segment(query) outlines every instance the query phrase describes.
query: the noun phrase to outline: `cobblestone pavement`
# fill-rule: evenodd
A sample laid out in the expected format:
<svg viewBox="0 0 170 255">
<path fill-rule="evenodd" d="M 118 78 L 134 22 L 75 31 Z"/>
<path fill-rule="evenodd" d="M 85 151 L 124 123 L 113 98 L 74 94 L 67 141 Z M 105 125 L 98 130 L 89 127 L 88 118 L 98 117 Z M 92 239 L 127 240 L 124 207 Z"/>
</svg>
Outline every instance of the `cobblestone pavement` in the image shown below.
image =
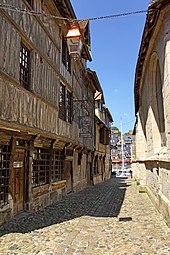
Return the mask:
<svg viewBox="0 0 170 255">
<path fill-rule="evenodd" d="M 42 255 L 86 255 L 104 254 L 108 255 L 112 254 L 117 255 L 165 255 L 170 254 L 170 230 L 164 222 L 161 216 L 155 209 L 145 193 L 138 193 L 138 188 L 133 180 L 125 179 L 113 178 L 105 182 L 86 189 L 82 191 L 68 195 L 65 199 L 36 213 L 27 215 L 22 214 L 12 220 L 7 224 L 0 227 L 0 255 L 5 254 L 26 254 L 31 255 L 35 254 Z"/>
</svg>

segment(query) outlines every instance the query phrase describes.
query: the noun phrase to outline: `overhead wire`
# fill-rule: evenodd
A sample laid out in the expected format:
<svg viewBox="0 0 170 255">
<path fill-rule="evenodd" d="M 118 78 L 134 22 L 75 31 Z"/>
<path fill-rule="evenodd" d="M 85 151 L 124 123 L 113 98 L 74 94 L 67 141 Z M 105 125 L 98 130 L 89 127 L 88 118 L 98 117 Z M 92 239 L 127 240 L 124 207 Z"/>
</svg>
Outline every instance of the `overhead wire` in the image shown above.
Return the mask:
<svg viewBox="0 0 170 255">
<path fill-rule="evenodd" d="M 117 18 L 122 17 L 139 14 L 145 13 L 149 13 L 153 11 L 152 9 L 148 10 L 141 10 L 129 12 L 122 13 L 109 15 L 103 16 L 93 17 L 82 19 L 72 19 L 64 17 L 48 14 L 40 12 L 37 12 L 33 10 L 21 9 L 15 6 L 14 6 L 7 4 L 0 4 L 0 9 L 6 10 L 14 12 L 17 12 L 30 15 L 42 17 L 51 18 L 59 20 L 64 20 L 69 22 L 80 21 L 91 21 L 107 19 Z M 123 123 L 123 125 L 129 124 L 130 123 L 135 121 L 130 121 L 126 123 Z"/>
<path fill-rule="evenodd" d="M 128 12 L 116 14 L 109 15 L 103 16 L 93 17 L 82 19 L 72 19 L 64 17 L 52 15 L 40 12 L 37 12 L 33 10 L 32 11 L 24 9 L 21 9 L 17 7 L 7 4 L 0 4 L 0 9 L 16 12 L 22 13 L 35 16 L 41 16 L 43 17 L 56 19 L 61 20 L 65 20 L 69 22 L 80 21 L 93 21 L 97 20 L 108 19 L 122 17 L 126 16 L 139 14 L 146 13 L 149 11 L 147 10 L 143 10 Z M 150 13 L 153 10 L 149 10 Z"/>
<path fill-rule="evenodd" d="M 131 123 L 135 121 L 135 119 L 124 123 L 121 124 L 125 125 Z"/>
<path fill-rule="evenodd" d="M 133 122 L 134 124 L 135 120 L 135 119 L 121 124 L 124 126 L 128 124 Z M 120 127 L 122 125 L 117 125 L 117 127 Z"/>
</svg>

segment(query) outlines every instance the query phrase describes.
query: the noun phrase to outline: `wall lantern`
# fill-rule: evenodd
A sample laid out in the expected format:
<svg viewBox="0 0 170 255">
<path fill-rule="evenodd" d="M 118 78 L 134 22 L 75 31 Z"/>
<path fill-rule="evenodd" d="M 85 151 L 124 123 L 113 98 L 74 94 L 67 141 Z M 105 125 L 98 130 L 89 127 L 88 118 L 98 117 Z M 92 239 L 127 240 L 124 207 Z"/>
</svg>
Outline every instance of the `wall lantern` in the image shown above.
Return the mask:
<svg viewBox="0 0 170 255">
<path fill-rule="evenodd" d="M 68 31 L 67 35 L 66 36 L 68 49 L 69 51 L 69 55 L 71 55 L 73 57 L 80 57 L 82 48 L 82 38 L 80 30 L 78 27 L 79 26 L 73 25 Z"/>
</svg>

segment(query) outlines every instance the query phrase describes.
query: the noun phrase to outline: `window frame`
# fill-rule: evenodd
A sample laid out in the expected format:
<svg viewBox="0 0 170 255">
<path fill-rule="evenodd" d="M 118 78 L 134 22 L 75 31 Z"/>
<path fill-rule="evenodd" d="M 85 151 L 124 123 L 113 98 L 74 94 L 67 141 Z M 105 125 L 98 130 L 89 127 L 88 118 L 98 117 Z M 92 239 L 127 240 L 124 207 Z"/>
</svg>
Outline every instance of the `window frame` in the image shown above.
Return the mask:
<svg viewBox="0 0 170 255">
<path fill-rule="evenodd" d="M 71 125 L 72 121 L 72 101 L 73 99 L 71 91 L 70 93 L 66 88 L 66 121 L 70 123 Z"/>
<path fill-rule="evenodd" d="M 157 105 L 158 122 L 158 126 L 161 137 L 161 147 L 166 146 L 166 142 L 165 127 L 165 118 L 163 102 L 163 94 L 162 89 L 163 91 L 161 77 L 161 72 L 160 67 L 158 59 L 156 65 L 155 89 L 155 94 Z"/>
<path fill-rule="evenodd" d="M 2 207 L 8 204 L 9 204 L 8 197 L 9 191 L 9 187 L 10 169 L 10 164 L 11 150 L 10 145 L 0 145 L 0 207 Z"/>
<path fill-rule="evenodd" d="M 100 143 L 102 143 L 104 145 L 109 145 L 110 141 L 110 130 L 109 129 L 105 127 L 101 127 L 100 130 Z"/>
<path fill-rule="evenodd" d="M 50 149 L 40 148 L 34 148 L 33 164 L 32 179 L 32 187 L 38 187 L 44 185 L 49 184 L 50 180 Z"/>
<path fill-rule="evenodd" d="M 80 165 L 81 165 L 82 156 L 82 152 L 80 152 L 79 154 L 78 152 L 77 164 Z"/>
<path fill-rule="evenodd" d="M 21 42 L 20 51 L 20 85 L 24 88 L 28 90 L 30 87 L 30 50 L 22 43 Z"/>
<path fill-rule="evenodd" d="M 61 83 L 60 84 L 60 91 L 59 106 L 59 118 L 65 121 L 66 121 L 66 116 L 65 101 L 66 101 L 65 96 L 65 90 L 66 90 L 65 86 Z"/>
<path fill-rule="evenodd" d="M 71 55 L 70 57 L 69 53 L 65 37 L 63 35 L 62 40 L 62 62 L 66 68 L 69 73 L 71 73 Z"/>
<path fill-rule="evenodd" d="M 53 150 L 52 152 L 52 156 L 51 171 L 51 179 L 52 183 L 54 181 L 58 181 L 62 180 L 63 175 L 64 171 L 64 155 L 62 151 L 57 150 Z"/>
<path fill-rule="evenodd" d="M 72 108 L 73 101 L 73 97 L 72 92 L 70 92 L 61 82 L 60 84 L 60 90 L 59 107 L 59 118 L 71 124 L 72 123 L 73 111 L 73 106 Z"/>
<path fill-rule="evenodd" d="M 98 160 L 98 156 L 99 155 L 95 156 L 94 161 L 93 170 L 94 176 L 98 175 L 99 173 L 99 167 Z"/>
</svg>

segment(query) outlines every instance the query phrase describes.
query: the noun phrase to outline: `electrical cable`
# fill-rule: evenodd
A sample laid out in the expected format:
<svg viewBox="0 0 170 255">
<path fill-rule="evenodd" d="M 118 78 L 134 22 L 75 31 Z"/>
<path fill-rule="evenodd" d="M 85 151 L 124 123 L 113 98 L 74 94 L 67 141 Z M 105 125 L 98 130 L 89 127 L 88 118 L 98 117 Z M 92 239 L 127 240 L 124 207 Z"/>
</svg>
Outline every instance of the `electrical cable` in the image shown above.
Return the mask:
<svg viewBox="0 0 170 255">
<path fill-rule="evenodd" d="M 22 13 L 30 15 L 43 17 L 52 18 L 60 20 L 65 20 L 69 22 L 80 21 L 91 21 L 104 19 L 108 19 L 122 17 L 132 15 L 145 13 L 150 12 L 154 11 L 152 10 L 142 10 L 129 12 L 117 14 L 103 16 L 87 18 L 85 19 L 72 19 L 64 17 L 54 16 L 56 15 L 51 15 L 39 12 L 31 11 L 29 11 L 25 9 L 21 9 L 14 6 L 13 6 L 6 4 L 0 4 L 0 9 L 16 12 Z"/>
<path fill-rule="evenodd" d="M 121 124 L 123 125 L 123 126 L 133 122 L 134 124 L 135 120 L 136 119 L 129 121 Z M 120 125 L 117 125 L 117 127 L 120 127 Z"/>
</svg>

